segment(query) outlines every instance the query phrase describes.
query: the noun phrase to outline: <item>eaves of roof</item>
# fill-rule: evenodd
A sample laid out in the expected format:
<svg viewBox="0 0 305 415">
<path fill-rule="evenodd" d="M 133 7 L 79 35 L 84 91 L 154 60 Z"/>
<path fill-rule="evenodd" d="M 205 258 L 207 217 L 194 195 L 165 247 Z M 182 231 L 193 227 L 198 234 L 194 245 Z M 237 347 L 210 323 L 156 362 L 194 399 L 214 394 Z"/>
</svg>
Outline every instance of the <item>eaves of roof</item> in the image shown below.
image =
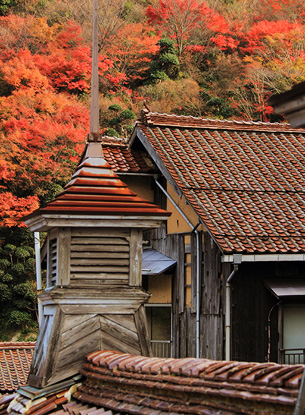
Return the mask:
<svg viewBox="0 0 305 415">
<path fill-rule="evenodd" d="M 79 165 L 70 182 L 66 185 L 64 189 L 55 199 L 25 218 L 24 219 L 27 224 L 33 224 L 35 220 L 39 220 L 48 215 L 55 218 L 61 215 L 64 218 L 71 218 L 79 216 L 95 218 L 118 218 L 121 220 L 125 217 L 136 217 L 152 219 L 158 218 L 161 220 L 166 219 L 170 214 L 157 206 L 139 197 L 127 187 L 127 185 L 120 180 L 118 176 L 103 157 L 86 157 Z"/>
<path fill-rule="evenodd" d="M 269 253 L 288 254 L 305 252 L 305 217 L 304 213 L 305 197 L 305 130 L 294 129 L 288 124 L 253 123 L 249 122 L 208 120 L 192 117 L 185 117 L 143 112 L 141 122 L 137 123 L 135 132 L 166 178 L 173 185 L 183 194 L 207 228 L 223 253 L 264 254 Z"/>
</svg>

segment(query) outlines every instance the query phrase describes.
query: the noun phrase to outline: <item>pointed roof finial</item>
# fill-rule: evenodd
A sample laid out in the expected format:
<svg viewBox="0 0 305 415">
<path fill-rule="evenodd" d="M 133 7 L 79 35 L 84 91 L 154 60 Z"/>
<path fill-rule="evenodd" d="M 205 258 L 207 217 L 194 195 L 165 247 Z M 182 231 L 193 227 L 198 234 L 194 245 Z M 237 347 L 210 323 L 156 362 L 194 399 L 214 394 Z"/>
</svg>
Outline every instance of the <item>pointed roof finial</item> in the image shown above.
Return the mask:
<svg viewBox="0 0 305 415">
<path fill-rule="evenodd" d="M 91 89 L 91 113 L 90 132 L 89 141 L 96 141 L 95 137 L 99 132 L 99 88 L 98 65 L 98 0 L 93 0 L 93 18 L 92 41 L 92 66 Z"/>
</svg>

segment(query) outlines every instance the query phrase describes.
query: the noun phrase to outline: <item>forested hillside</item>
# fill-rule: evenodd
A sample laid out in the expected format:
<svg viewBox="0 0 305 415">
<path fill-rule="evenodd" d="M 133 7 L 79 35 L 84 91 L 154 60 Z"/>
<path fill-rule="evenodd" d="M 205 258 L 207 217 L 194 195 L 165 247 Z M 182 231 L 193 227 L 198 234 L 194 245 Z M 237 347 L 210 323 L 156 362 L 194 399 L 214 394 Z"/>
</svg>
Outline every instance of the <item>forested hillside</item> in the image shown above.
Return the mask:
<svg viewBox="0 0 305 415">
<path fill-rule="evenodd" d="M 242 119 L 260 121 L 282 121 L 281 117 L 275 116 L 267 101 L 271 94 L 283 92 L 305 79 L 305 6 L 302 0 L 111 0 L 99 0 L 99 43 L 100 115 L 101 131 L 108 135 L 127 136 L 145 100 L 152 111 L 225 119 Z M 35 328 L 35 282 L 32 237 L 22 226 L 22 216 L 52 199 L 67 181 L 80 156 L 89 126 L 91 59 L 91 38 L 92 0 L 0 0 L 0 198 L 1 204 L 0 227 L 0 317 L 3 322 L 0 332 L 0 340 L 9 340 L 15 332 L 20 332 L 20 339 L 32 338 Z"/>
</svg>

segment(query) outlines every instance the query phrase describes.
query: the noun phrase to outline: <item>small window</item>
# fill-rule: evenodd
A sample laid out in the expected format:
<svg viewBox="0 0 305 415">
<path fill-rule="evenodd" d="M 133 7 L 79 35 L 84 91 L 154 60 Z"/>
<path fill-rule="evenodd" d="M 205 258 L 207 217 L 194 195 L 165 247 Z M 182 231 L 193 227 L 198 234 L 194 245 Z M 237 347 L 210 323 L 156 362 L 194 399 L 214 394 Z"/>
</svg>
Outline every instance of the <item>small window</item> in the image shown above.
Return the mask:
<svg viewBox="0 0 305 415">
<path fill-rule="evenodd" d="M 284 304 L 283 309 L 283 349 L 284 359 L 282 359 L 283 363 L 294 364 L 304 364 L 305 348 L 305 304 Z"/>
<path fill-rule="evenodd" d="M 171 306 L 165 306 L 159 305 L 157 306 L 149 306 L 145 307 L 148 325 L 148 329 L 151 340 L 152 347 L 154 356 L 159 357 L 171 357 Z"/>
</svg>

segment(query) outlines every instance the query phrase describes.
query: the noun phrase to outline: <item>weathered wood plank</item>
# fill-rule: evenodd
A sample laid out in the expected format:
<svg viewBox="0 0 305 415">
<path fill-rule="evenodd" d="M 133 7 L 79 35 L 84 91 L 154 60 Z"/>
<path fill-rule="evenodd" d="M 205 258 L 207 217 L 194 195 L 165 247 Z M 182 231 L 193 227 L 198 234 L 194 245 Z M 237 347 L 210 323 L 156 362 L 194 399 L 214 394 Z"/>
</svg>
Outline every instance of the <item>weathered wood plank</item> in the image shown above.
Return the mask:
<svg viewBox="0 0 305 415">
<path fill-rule="evenodd" d="M 142 286 L 142 230 L 135 229 L 131 229 L 130 248 L 130 255 L 129 286 Z"/>
<path fill-rule="evenodd" d="M 82 259 L 83 258 L 108 258 L 118 260 L 116 259 L 121 259 L 125 258 L 129 259 L 129 252 L 82 252 L 81 254 L 78 252 L 73 252 L 72 250 L 71 254 L 71 258 L 80 258 L 80 254 Z"/>
<path fill-rule="evenodd" d="M 71 274 L 71 279 L 86 280 L 92 280 L 94 279 L 98 281 L 99 280 L 107 279 L 118 280 L 124 280 L 128 281 L 129 277 L 128 273 L 122 274 L 124 273 L 108 273 L 90 273 L 86 272 L 88 273 L 75 273 Z"/>
<path fill-rule="evenodd" d="M 206 231 L 204 234 L 204 269 L 202 281 L 203 282 L 202 293 L 202 310 L 203 314 L 219 314 L 221 307 L 221 293 L 222 289 L 221 270 L 221 261 L 219 249 L 210 236 Z"/>
<path fill-rule="evenodd" d="M 73 237 L 71 240 L 71 244 L 74 245 L 97 245 L 95 244 L 104 245 L 129 245 L 129 243 L 126 239 L 120 238 L 97 237 L 93 238 L 94 237 L 82 237 L 76 238 L 78 237 Z"/>
<path fill-rule="evenodd" d="M 223 321 L 222 316 L 218 315 L 209 315 L 205 314 L 201 316 L 200 327 L 201 338 L 200 357 L 205 358 L 216 360 L 221 360 L 223 357 L 222 353 L 223 349 Z"/>
<path fill-rule="evenodd" d="M 84 321 L 78 322 L 78 316 L 73 316 L 74 323 L 74 327 L 63 333 L 62 332 L 60 348 L 62 349 L 67 347 L 71 347 L 71 354 L 73 351 L 73 344 L 79 342 L 83 338 L 89 338 L 92 333 L 100 329 L 99 316 L 95 315 L 92 318 L 91 316 Z"/>
<path fill-rule="evenodd" d="M 107 318 L 117 324 L 120 324 L 128 329 L 128 330 L 133 332 L 136 333 L 137 331 L 135 324 L 134 316 L 122 314 L 120 315 L 116 315 L 110 314 L 112 315 L 107 315 Z"/>
<path fill-rule="evenodd" d="M 135 355 L 140 355 L 141 351 L 139 346 L 138 344 L 135 348 L 123 342 L 117 338 L 110 336 L 106 333 L 103 333 L 101 345 L 101 348 L 105 350 L 115 350 L 119 352 L 125 353 L 129 353 Z"/>
<path fill-rule="evenodd" d="M 81 313 L 88 314 L 92 314 L 97 312 L 97 308 L 100 313 L 110 314 L 109 313 L 116 315 L 114 314 L 121 315 L 123 310 L 119 308 L 120 302 L 118 301 L 111 304 L 100 304 L 97 306 L 96 304 L 88 305 L 81 305 L 81 304 L 76 308 L 71 309 L 71 307 L 69 306 L 63 306 L 62 309 L 65 314 L 69 313 L 72 315 L 77 315 Z M 140 305 L 133 304 L 132 306 L 128 307 L 124 307 L 124 312 L 126 315 L 129 314 L 133 314 L 135 310 Z"/>
<path fill-rule="evenodd" d="M 187 357 L 196 357 L 196 314 L 192 313 L 190 308 L 186 308 L 186 322 L 187 342 Z"/>
<path fill-rule="evenodd" d="M 92 266 L 99 265 L 108 265 L 113 262 L 108 258 L 104 259 L 105 258 L 74 258 L 72 259 L 71 260 L 71 269 L 73 269 L 73 266 L 78 265 L 88 266 L 88 265 Z M 129 266 L 129 259 L 116 259 L 115 261 L 115 265 L 118 266 Z"/>
<path fill-rule="evenodd" d="M 123 266 L 106 266 L 103 265 L 99 266 L 88 266 L 84 267 L 80 266 L 72 266 L 71 269 L 71 273 L 84 272 L 84 271 L 89 272 L 99 272 L 103 274 L 104 273 L 128 273 L 129 271 L 129 267 Z"/>
<path fill-rule="evenodd" d="M 179 341 L 180 345 L 179 350 L 179 356 L 180 358 L 184 358 L 187 357 L 187 339 L 186 320 L 186 314 L 185 312 L 180 314 L 180 336 Z"/>
<path fill-rule="evenodd" d="M 61 286 L 65 286 L 69 285 L 70 279 L 70 257 L 71 235 L 71 230 L 68 228 L 62 228 L 59 232 L 57 240 L 57 256 L 58 260 L 57 265 L 57 285 Z"/>
<path fill-rule="evenodd" d="M 100 237 L 103 235 L 108 236 L 106 237 L 113 236 L 118 236 L 122 238 L 127 238 L 130 234 L 130 233 L 129 229 L 124 230 L 123 228 L 117 229 L 113 228 L 113 229 L 97 227 L 93 227 L 95 228 L 72 228 L 72 235 L 76 237 L 91 237 L 94 235 L 98 236 L 96 237 Z"/>
<path fill-rule="evenodd" d="M 90 252 L 129 252 L 129 246 L 121 245 L 113 245 L 109 246 L 105 245 L 90 245 Z M 84 245 L 73 245 L 73 247 L 71 247 L 73 253 L 74 252 L 88 252 L 88 247 Z"/>
<path fill-rule="evenodd" d="M 81 315 L 73 317 L 73 319 L 65 318 L 63 323 L 62 332 L 63 333 L 65 333 L 71 329 L 75 326 L 75 319 L 77 319 L 77 324 L 80 325 L 85 321 L 96 316 L 96 313 L 92 314 L 89 314 Z"/>
<path fill-rule="evenodd" d="M 43 355 L 40 361 L 39 372 L 32 373 L 41 379 L 41 383 L 40 388 L 44 384 L 51 375 L 54 364 L 56 366 L 58 355 L 59 337 L 60 331 L 59 333 L 58 327 L 60 327 L 63 314 L 59 309 L 57 309 L 54 316 L 48 320 L 48 324 L 45 335 L 43 341 L 42 347 L 43 351 Z"/>
<path fill-rule="evenodd" d="M 197 256 L 197 240 L 196 233 L 192 233 L 194 234 L 191 234 L 191 309 L 192 313 L 195 313 L 197 309 Z"/>
<path fill-rule="evenodd" d="M 177 250 L 178 254 L 177 265 L 178 290 L 179 311 L 181 314 L 184 310 L 185 304 L 185 265 L 184 267 L 185 261 L 185 253 L 184 249 L 185 247 L 184 240 L 184 236 L 182 235 L 178 235 L 178 245 Z"/>
<path fill-rule="evenodd" d="M 99 317 L 100 323 L 100 327 L 102 331 L 106 332 L 106 333 L 114 338 L 116 338 L 128 345 L 132 347 L 138 347 L 138 334 L 134 332 L 129 330 L 121 324 L 116 322 L 112 319 L 108 319 L 108 315 L 104 314 Z M 130 318 L 132 317 L 131 315 Z"/>
<path fill-rule="evenodd" d="M 141 354 L 145 356 L 153 356 L 150 339 L 148 331 L 146 315 L 144 307 L 144 305 L 141 305 L 136 312 L 134 316 L 136 328 L 138 333 L 140 346 Z"/>
<path fill-rule="evenodd" d="M 61 348 L 58 352 L 58 358 L 54 364 L 54 375 L 49 379 L 53 381 L 55 380 L 58 374 L 62 378 L 62 373 L 64 372 L 66 378 L 67 373 L 74 374 L 77 372 L 73 371 L 73 367 L 80 368 L 85 361 L 85 355 L 94 350 L 98 350 L 100 347 L 100 330 L 95 331 L 97 332 L 92 332 L 90 336 L 78 339 L 80 341 L 75 342 L 72 347 Z"/>
<path fill-rule="evenodd" d="M 77 280 L 71 279 L 71 280 L 70 284 L 71 288 L 79 288 L 83 287 L 89 289 L 104 287 L 108 289 L 109 288 L 111 287 L 116 288 L 120 286 L 128 286 L 128 277 L 127 279 L 121 280 L 111 280 L 107 279 L 101 280 Z"/>
</svg>

